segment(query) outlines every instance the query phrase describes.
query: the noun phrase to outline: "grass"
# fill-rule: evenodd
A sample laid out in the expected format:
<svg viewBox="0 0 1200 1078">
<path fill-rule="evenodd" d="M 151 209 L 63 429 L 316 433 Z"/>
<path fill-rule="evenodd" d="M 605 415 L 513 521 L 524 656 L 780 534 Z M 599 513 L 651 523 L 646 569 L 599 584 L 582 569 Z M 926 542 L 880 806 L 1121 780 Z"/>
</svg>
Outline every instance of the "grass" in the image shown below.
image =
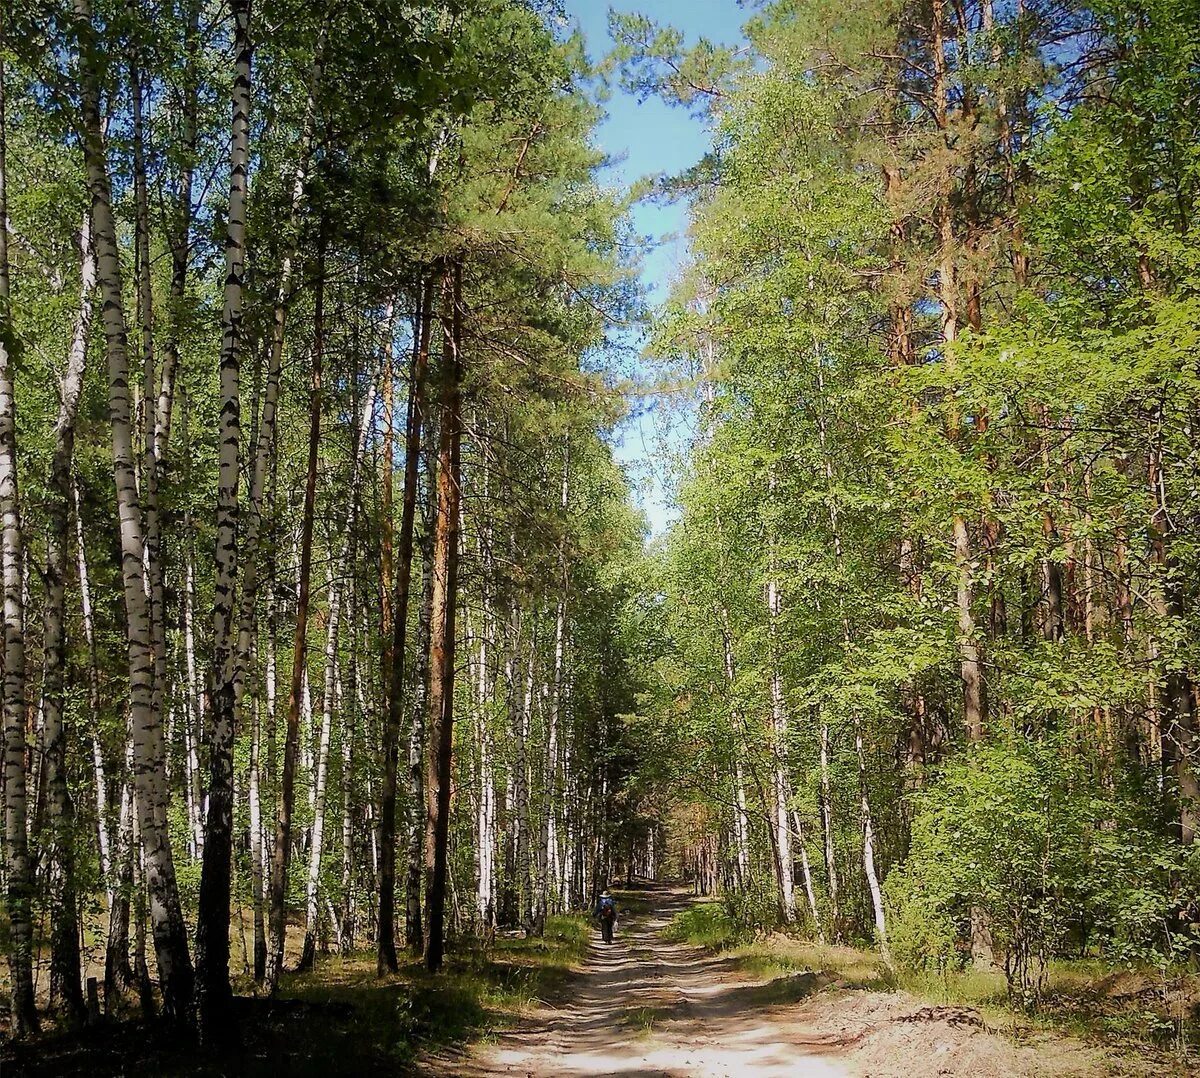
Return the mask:
<svg viewBox="0 0 1200 1078">
<path fill-rule="evenodd" d="M 582 916 L 549 917 L 544 938 L 500 938 L 489 948 L 466 942 L 451 955 L 443 971 L 434 976 L 418 964 L 407 965 L 390 984 L 381 985 L 375 976 L 373 953 L 319 963 L 313 972 L 289 979 L 282 997 L 313 1007 L 351 1014 L 354 1036 L 365 1033 L 375 1052 L 398 1063 L 409 1063 L 421 1050 L 457 1045 L 512 1025 L 521 1014 L 557 991 L 587 951 L 590 925 Z M 344 1069 L 347 1057 L 340 1052 L 336 1060 Z"/>
<path fill-rule="evenodd" d="M 967 969 L 944 974 L 892 970 L 872 949 L 810 942 L 782 934 L 754 937 L 740 929 L 720 903 L 700 903 L 676 916 L 666 931 L 667 938 L 722 952 L 746 973 L 769 981 L 763 1003 L 787 1002 L 829 985 L 851 990 L 904 991 L 930 1005 L 967 1006 L 978 1010 L 989 1027 L 1024 1042 L 1066 1035 L 1103 1049 L 1113 1059 L 1118 1073 L 1155 1073 L 1156 1060 L 1174 1073 L 1189 1073 L 1200 1057 L 1200 975 L 1185 974 L 1166 981 L 1152 968 L 1116 967 L 1095 959 L 1064 959 L 1051 962 L 1041 1010 L 1033 1016 L 1009 1008 L 1003 971 Z M 1137 1059 L 1146 1069 L 1123 1070 L 1124 1063 Z"/>
<path fill-rule="evenodd" d="M 529 1008 L 557 991 L 586 952 L 591 928 L 584 916 L 549 917 L 544 938 L 499 938 L 488 949 L 473 941 L 458 940 L 439 975 L 429 974 L 417 961 L 404 965 L 396 976 L 376 978 L 374 952 L 320 957 L 312 972 L 285 976 L 276 999 L 270 1001 L 243 994 L 236 999 L 242 1041 L 218 1058 L 200 1056 L 194 1046 L 142 1022 L 111 1023 L 75 1035 L 38 1039 L 16 1049 L 21 1055 L 0 1057 L 0 1071 L 36 1075 L 151 1073 L 178 1076 L 219 1073 L 262 1075 L 394 1074 L 409 1071 L 420 1052 L 451 1048 L 512 1025 Z M 249 993 L 252 987 L 243 983 L 238 990 Z"/>
<path fill-rule="evenodd" d="M 747 938 L 745 933 L 720 903 L 708 902 L 696 904 L 676 915 L 667 927 L 665 935 L 668 940 L 675 942 L 685 942 L 714 951 L 724 950 Z"/>
<path fill-rule="evenodd" d="M 656 1022 L 672 1014 L 672 1007 L 641 1006 L 623 1011 L 617 1018 L 619 1024 L 642 1036 L 651 1036 Z"/>
</svg>

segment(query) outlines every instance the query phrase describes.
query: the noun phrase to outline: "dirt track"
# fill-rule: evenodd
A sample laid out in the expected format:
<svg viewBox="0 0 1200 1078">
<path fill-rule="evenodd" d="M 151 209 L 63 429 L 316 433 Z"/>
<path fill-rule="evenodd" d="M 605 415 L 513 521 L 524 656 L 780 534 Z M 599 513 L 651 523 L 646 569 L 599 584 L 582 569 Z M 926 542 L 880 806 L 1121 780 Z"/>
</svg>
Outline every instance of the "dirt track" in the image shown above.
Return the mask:
<svg viewBox="0 0 1200 1078">
<path fill-rule="evenodd" d="M 824 1078 L 854 1073 L 814 1046 L 803 1044 L 768 1008 L 763 1009 L 752 997 L 762 986 L 736 977 L 726 961 L 689 946 L 664 942 L 660 931 L 690 900 L 685 893 L 662 890 L 650 893 L 655 913 L 623 917 L 611 947 L 594 938 L 584 970 L 571 982 L 571 996 L 536 1012 L 528 1021 L 490 1045 L 479 1046 L 465 1059 L 455 1061 L 454 1072 L 469 1076 L 513 1074 L 532 1076 L 620 1075 L 624 1077 L 673 1075 L 744 1075 Z"/>
<path fill-rule="evenodd" d="M 661 888 L 646 893 L 654 912 L 623 917 L 613 946 L 594 938 L 585 964 L 560 998 L 533 1013 L 515 1029 L 433 1068 L 433 1074 L 480 1078 L 516 1074 L 532 1078 L 611 1075 L 623 1078 L 675 1078 L 681 1076 L 776 1078 L 924 1078 L 930 1076 L 1009 1078 L 1093 1073 L 1087 1058 L 1073 1050 L 1052 1053 L 1021 1048 L 985 1029 L 974 1011 L 929 1006 L 901 993 L 838 989 L 813 972 L 761 981 L 748 980 L 733 961 L 690 946 L 665 942 L 660 932 L 692 900 L 688 893 Z"/>
</svg>

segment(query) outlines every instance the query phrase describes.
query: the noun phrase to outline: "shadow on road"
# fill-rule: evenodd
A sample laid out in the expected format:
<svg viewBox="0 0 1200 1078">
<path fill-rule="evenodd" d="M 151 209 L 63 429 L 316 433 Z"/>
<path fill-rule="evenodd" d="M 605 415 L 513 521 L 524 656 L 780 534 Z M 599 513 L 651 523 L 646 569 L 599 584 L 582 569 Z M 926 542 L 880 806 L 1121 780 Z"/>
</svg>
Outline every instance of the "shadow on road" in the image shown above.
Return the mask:
<svg viewBox="0 0 1200 1078">
<path fill-rule="evenodd" d="M 558 998 L 492 1044 L 478 1047 L 471 1055 L 435 1067 L 432 1073 L 465 1075 L 469 1078 L 508 1074 L 539 1076 L 619 1075 L 628 1078 L 639 1076 L 688 1075 L 829 1078 L 849 1073 L 828 1054 L 837 1047 L 826 1042 L 805 1043 L 802 1032 L 779 1021 L 775 1007 L 794 1003 L 820 986 L 816 974 L 800 974 L 764 983 L 748 983 L 737 975 L 732 962 L 690 946 L 663 940 L 662 929 L 694 900 L 686 892 L 660 887 L 624 895 L 623 912 L 612 946 L 593 939 L 584 969 L 568 980 Z"/>
</svg>

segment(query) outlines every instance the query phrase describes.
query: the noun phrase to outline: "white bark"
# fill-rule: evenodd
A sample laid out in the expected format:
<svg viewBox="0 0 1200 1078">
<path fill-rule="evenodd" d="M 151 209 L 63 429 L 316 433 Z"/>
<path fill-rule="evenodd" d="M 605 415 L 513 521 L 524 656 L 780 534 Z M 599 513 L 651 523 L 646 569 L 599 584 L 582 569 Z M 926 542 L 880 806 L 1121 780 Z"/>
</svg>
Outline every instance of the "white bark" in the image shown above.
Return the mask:
<svg viewBox="0 0 1200 1078">
<path fill-rule="evenodd" d="M 235 707 L 239 707 L 244 690 L 244 672 L 251 652 L 258 581 L 258 552 L 267 476 L 275 440 L 279 394 L 288 314 L 294 286 L 294 263 L 298 231 L 303 211 L 317 120 L 317 93 L 322 77 L 327 38 L 327 24 L 323 23 L 313 57 L 295 167 L 292 177 L 288 218 L 283 230 L 285 242 L 279 277 L 277 281 L 262 414 L 256 433 L 248 499 L 242 521 L 243 533 L 240 559 L 242 574 L 241 596 L 234 664 Z"/>
<path fill-rule="evenodd" d="M 744 889 L 749 886 L 751 873 L 750 856 L 750 826 L 747 804 L 744 774 L 739 746 L 734 746 L 734 783 L 735 805 L 734 830 L 739 886 Z M 735 675 L 731 634 L 729 629 L 727 611 L 722 607 L 720 611 L 722 625 L 723 663 L 727 689 L 732 699 L 735 683 Z M 741 718 L 736 708 L 731 713 L 735 734 L 741 735 Z"/>
<path fill-rule="evenodd" d="M 516 812 L 516 865 L 518 888 L 520 899 L 519 918 L 526 927 L 530 927 L 533 917 L 532 905 L 533 899 L 530 876 L 530 804 L 527 742 L 532 712 L 535 654 L 535 644 L 531 632 L 528 663 L 522 699 L 514 717 L 515 757 L 514 762 L 514 796 Z"/>
<path fill-rule="evenodd" d="M 250 865 L 254 926 L 254 977 L 260 980 L 265 971 L 266 943 L 264 913 L 264 890 L 265 864 L 263 834 L 263 817 L 261 799 L 262 737 L 262 719 L 260 706 L 256 698 L 251 708 L 250 752 L 248 782 L 248 805 L 250 836 Z"/>
<path fill-rule="evenodd" d="M 22 572 L 24 554 L 18 507 L 16 425 L 12 362 L 10 351 L 11 329 L 7 232 L 0 226 L 0 518 L 3 584 L 4 676 L 3 684 L 5 815 L 8 914 L 10 922 L 9 962 L 14 1035 L 22 1036 L 37 1029 L 32 970 L 33 957 L 32 880 L 28 851 L 26 789 L 24 608 Z M 7 221 L 4 92 L 4 68 L 0 57 L 0 222 Z"/>
<path fill-rule="evenodd" d="M 60 389 L 60 405 L 55 428 L 54 450 L 47 483 L 48 494 L 43 631 L 44 668 L 42 690 L 43 732 L 51 841 L 50 850 L 52 945 L 51 994 L 53 1007 L 61 1002 L 69 1023 L 83 1018 L 84 1006 L 80 981 L 81 968 L 75 875 L 75 810 L 68 786 L 64 680 L 67 649 L 65 604 L 72 493 L 71 475 L 77 410 L 85 372 L 96 274 L 91 241 L 90 216 L 85 213 L 80 235 L 81 283 L 79 305 Z"/>
<path fill-rule="evenodd" d="M 320 869 L 324 839 L 328 766 L 336 690 L 337 644 L 340 616 L 340 593 L 335 584 L 330 587 L 329 610 L 326 635 L 324 681 L 321 724 L 315 762 L 315 780 L 312 787 L 313 821 L 306 888 L 306 935 L 301 966 L 311 963 L 318 928 Z"/>
<path fill-rule="evenodd" d="M 816 898 L 804 833 L 799 814 L 793 809 L 792 818 L 794 831 L 798 846 L 806 897 L 819 942 L 824 942 L 825 938 Z"/>
<path fill-rule="evenodd" d="M 154 711 L 154 657 L 143 560 L 144 538 L 136 488 L 133 435 L 129 397 L 129 364 L 120 261 L 100 115 L 94 53 L 95 45 L 89 0 L 73 0 L 80 35 L 85 158 L 99 281 L 103 298 L 102 310 L 109 389 L 109 412 L 120 537 L 122 581 L 126 614 L 134 771 L 138 817 L 145 854 L 147 888 L 165 1011 L 181 1019 L 191 1003 L 192 973 L 166 821 L 167 798 L 161 716 Z"/>
<path fill-rule="evenodd" d="M 476 903 L 478 918 L 486 931 L 494 922 L 495 796 L 492 757 L 490 716 L 491 694 L 488 673 L 488 613 L 485 608 L 483 629 L 479 635 L 477 681 L 477 709 L 479 760 L 478 782 L 479 790 L 476 825 L 477 884 Z"/>
<path fill-rule="evenodd" d="M 100 698 L 98 660 L 88 566 L 84 541 L 81 510 L 78 488 L 73 484 L 72 488 L 75 511 L 77 558 L 83 629 L 89 656 L 89 713 L 94 721 L 90 733 L 92 752 L 97 824 L 97 835 L 101 868 L 105 883 L 108 909 L 113 908 L 114 882 L 109 825 L 109 802 L 106 770 L 98 725 L 95 724 L 99 714 Z"/>
<path fill-rule="evenodd" d="M 823 716 L 820 723 L 820 757 L 821 812 L 824 842 L 824 853 L 826 865 L 830 906 L 830 919 L 835 940 L 840 937 L 840 926 L 839 885 L 834 841 L 832 795 L 829 762 L 829 725 Z"/>
<path fill-rule="evenodd" d="M 186 554 L 183 614 L 185 663 L 188 703 L 182 722 L 184 734 L 185 800 L 190 829 L 189 850 L 192 859 L 198 861 L 203 855 L 205 813 L 199 752 L 199 744 L 204 721 L 204 706 L 197 673 L 194 636 L 194 598 L 195 594 L 193 558 L 190 551 Z M 185 514 L 185 529 L 190 531 L 188 518 Z"/>
<path fill-rule="evenodd" d="M 875 863 L 873 823 L 868 798 L 866 773 L 861 724 L 856 720 L 855 732 L 859 771 L 863 836 L 864 868 L 871 894 L 876 936 L 882 952 L 886 958 L 889 952 L 885 913 L 880 884 Z"/>
<path fill-rule="evenodd" d="M 786 705 L 783 697 L 782 678 L 775 638 L 781 605 L 777 582 L 773 579 L 767 583 L 767 603 L 771 637 L 771 658 L 770 689 L 772 732 L 772 777 L 773 811 L 771 825 L 775 831 L 781 903 L 785 922 L 792 923 L 796 917 L 793 871 L 793 860 L 789 814 L 789 785 L 787 771 L 788 749 L 788 725 Z"/>
<path fill-rule="evenodd" d="M 341 607 L 341 593 L 335 580 L 331 576 L 329 588 L 329 609 L 325 653 L 325 665 L 321 724 L 316 762 L 316 775 L 312 790 L 313 826 L 306 891 L 306 936 L 302 961 L 311 960 L 310 949 L 315 946 L 319 908 L 320 864 L 323 850 L 329 751 L 337 690 L 337 646 Z M 355 531 L 364 453 L 374 407 L 376 388 L 373 378 L 365 402 L 353 461 L 350 488 L 351 507 L 344 546 L 339 566 L 349 565 L 353 569 L 351 556 Z"/>
</svg>

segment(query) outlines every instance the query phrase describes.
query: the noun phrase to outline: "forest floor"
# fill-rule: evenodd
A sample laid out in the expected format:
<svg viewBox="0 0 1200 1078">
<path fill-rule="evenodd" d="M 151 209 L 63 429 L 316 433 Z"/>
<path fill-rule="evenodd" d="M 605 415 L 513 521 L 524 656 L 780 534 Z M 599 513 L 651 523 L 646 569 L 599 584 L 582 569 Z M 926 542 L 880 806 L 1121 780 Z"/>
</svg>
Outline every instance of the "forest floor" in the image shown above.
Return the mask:
<svg viewBox="0 0 1200 1078">
<path fill-rule="evenodd" d="M 1195 1055 L 1185 1056 L 1145 1032 L 1164 1016 L 1153 1009 L 1161 992 L 1148 975 L 1097 966 L 1056 969 L 1044 1018 L 1018 1017 L 1003 1006 L 1003 977 L 970 975 L 939 983 L 910 978 L 900 987 L 871 950 L 817 945 L 781 935 L 740 943 L 712 928 L 717 907 L 676 888 L 650 886 L 619 893 L 622 915 L 615 944 L 606 947 L 583 916 L 552 917 L 542 940 L 503 934 L 488 946 L 456 940 L 443 973 L 430 976 L 414 961 L 392 976 L 377 979 L 373 952 L 321 956 L 312 972 L 285 975 L 278 998 L 257 998 L 248 977 L 237 977 L 238 1041 L 219 1055 L 200 1053 L 193 1040 L 135 1017 L 66 1034 L 49 1031 L 20 1045 L 5 1044 L 0 1012 L 0 1077 L 32 1076 L 205 1075 L 393 1075 L 417 1072 L 431 1078 L 519 1075 L 529 1078 L 614 1075 L 624 1078 L 673 1078 L 680 1075 L 824 1078 L 969 1078 L 1153 1078 L 1200 1073 Z M 289 933 L 289 958 L 298 954 L 301 929 Z M 1177 1001 L 1180 1011 L 1194 1004 L 1189 988 Z"/>
<path fill-rule="evenodd" d="M 50 1029 L 17 1045 L 7 1041 L 6 984 L 0 975 L 0 1078 L 66 1078 L 234 1076 L 273 1076 L 398 1075 L 414 1073 L 416 1054 L 490 1035 L 517 1022 L 542 1000 L 561 993 L 565 980 L 584 960 L 590 933 L 585 917 L 550 917 L 544 938 L 501 937 L 487 947 L 469 940 L 454 940 L 443 971 L 432 976 L 419 961 L 404 959 L 398 974 L 377 978 L 374 951 L 320 955 L 314 968 L 306 973 L 285 973 L 276 999 L 258 997 L 248 974 L 235 975 L 236 1037 L 221 1052 L 203 1052 L 190 1036 L 140 1017 L 109 1021 L 70 1034 Z M 303 928 L 289 926 L 287 955 L 290 965 L 298 958 Z"/>
<path fill-rule="evenodd" d="M 718 951 L 669 939 L 672 920 L 696 901 L 684 891 L 658 888 L 621 895 L 623 914 L 613 946 L 592 938 L 583 968 L 565 981 L 561 991 L 515 1026 L 468 1049 L 426 1056 L 424 1070 L 435 1078 L 519 1075 L 528 1077 L 613 1075 L 623 1078 L 674 1078 L 681 1075 L 827 1078 L 957 1076 L 964 1078 L 1043 1078 L 1047 1076 L 1187 1074 L 1188 1067 L 1138 1052 L 1116 1053 L 1051 1028 L 1010 1025 L 1004 1032 L 976 1007 L 933 1002 L 872 977 L 845 977 L 820 967 L 799 971 L 765 959 L 763 951 Z"/>
</svg>

